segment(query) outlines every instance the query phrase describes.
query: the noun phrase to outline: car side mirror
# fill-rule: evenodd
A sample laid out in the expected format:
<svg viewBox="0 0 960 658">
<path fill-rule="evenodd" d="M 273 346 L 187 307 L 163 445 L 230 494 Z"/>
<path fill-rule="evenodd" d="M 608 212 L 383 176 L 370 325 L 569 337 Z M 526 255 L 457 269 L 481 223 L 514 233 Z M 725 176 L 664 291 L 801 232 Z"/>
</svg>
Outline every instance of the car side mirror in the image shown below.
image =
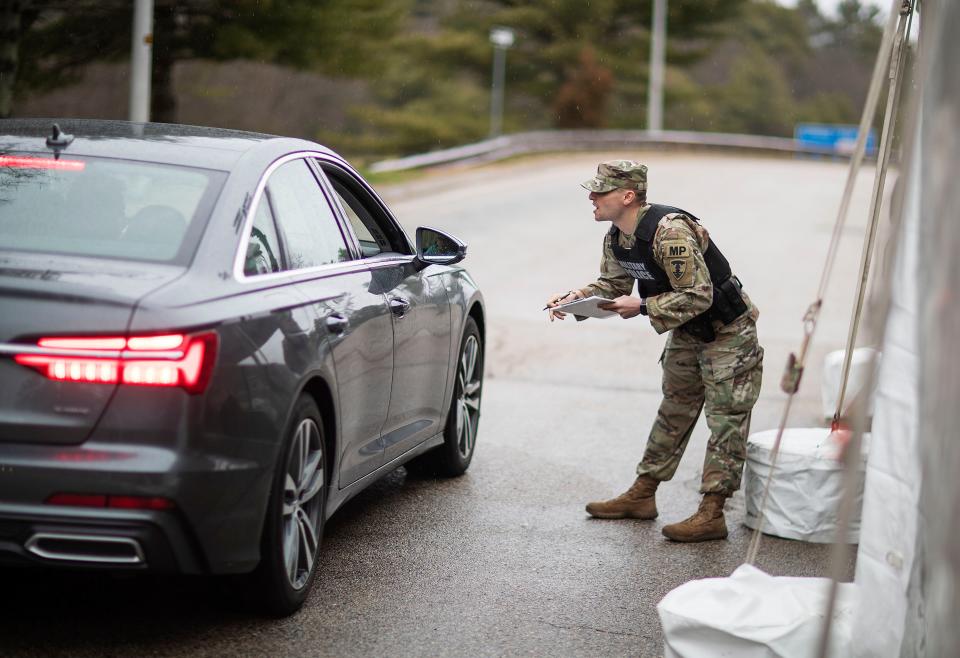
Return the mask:
<svg viewBox="0 0 960 658">
<path fill-rule="evenodd" d="M 466 257 L 467 245 L 454 237 L 437 229 L 426 227 L 417 227 L 416 232 L 416 239 L 417 259 L 425 265 L 434 264 L 451 265 L 461 261 Z"/>
</svg>

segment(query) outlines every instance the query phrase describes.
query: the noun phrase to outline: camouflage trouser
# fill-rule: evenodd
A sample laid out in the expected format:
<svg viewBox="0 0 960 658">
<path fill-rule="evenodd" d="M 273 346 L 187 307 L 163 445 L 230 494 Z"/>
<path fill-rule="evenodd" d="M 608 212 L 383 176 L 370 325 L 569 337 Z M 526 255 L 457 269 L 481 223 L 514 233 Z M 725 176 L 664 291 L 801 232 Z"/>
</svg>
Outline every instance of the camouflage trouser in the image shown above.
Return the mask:
<svg viewBox="0 0 960 658">
<path fill-rule="evenodd" d="M 681 330 L 671 332 L 661 359 L 663 370 L 662 390 L 664 396 L 648 440 L 644 456 L 637 468 L 638 475 L 648 474 L 658 480 L 669 480 L 674 475 L 701 410 L 705 406 L 707 423 L 711 432 L 704 461 L 701 492 L 731 494 L 739 488 L 740 484 L 752 408 L 759 396 L 762 372 L 763 349 L 758 344 L 755 320 L 745 315 L 732 323 L 719 329 L 715 342 L 705 343 Z"/>
</svg>

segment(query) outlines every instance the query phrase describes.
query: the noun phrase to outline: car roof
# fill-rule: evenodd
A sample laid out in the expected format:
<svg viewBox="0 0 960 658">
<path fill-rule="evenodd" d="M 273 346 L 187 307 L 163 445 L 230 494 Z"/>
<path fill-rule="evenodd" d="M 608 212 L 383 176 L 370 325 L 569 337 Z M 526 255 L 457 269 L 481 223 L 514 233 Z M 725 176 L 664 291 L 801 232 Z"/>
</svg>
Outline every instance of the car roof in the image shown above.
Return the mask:
<svg viewBox="0 0 960 658">
<path fill-rule="evenodd" d="M 253 149 L 282 147 L 291 150 L 315 150 L 339 157 L 327 148 L 309 141 L 259 133 L 209 127 L 158 123 L 140 123 L 112 120 L 38 118 L 34 119 L 0 119 L 0 152 L 10 151 L 53 152 L 45 140 L 53 134 L 53 125 L 57 124 L 62 132 L 73 136 L 73 141 L 65 148 L 59 149 L 61 156 L 69 154 L 108 157 L 173 164 L 182 164 L 211 169 L 230 170 L 243 154 Z"/>
</svg>

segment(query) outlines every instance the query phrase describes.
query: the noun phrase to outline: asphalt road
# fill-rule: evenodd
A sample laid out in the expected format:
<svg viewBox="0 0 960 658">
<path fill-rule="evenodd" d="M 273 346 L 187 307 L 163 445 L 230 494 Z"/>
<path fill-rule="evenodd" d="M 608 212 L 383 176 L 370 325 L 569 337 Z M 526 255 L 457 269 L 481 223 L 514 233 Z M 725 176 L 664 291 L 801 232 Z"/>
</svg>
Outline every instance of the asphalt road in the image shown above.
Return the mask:
<svg viewBox="0 0 960 658">
<path fill-rule="evenodd" d="M 327 526 L 316 590 L 301 613 L 283 621 L 263 620 L 223 601 L 202 578 L 127 578 L 52 572 L 14 574 L 0 584 L 0 655 L 75 656 L 380 656 L 659 656 L 663 642 L 655 605 L 671 589 L 691 579 L 728 575 L 744 558 L 751 533 L 743 525 L 742 495 L 727 502 L 730 539 L 698 545 L 673 544 L 661 537 L 660 528 L 694 511 L 707 429 L 701 420 L 675 479 L 660 488 L 657 521 L 595 521 L 583 512 L 585 501 L 613 496 L 629 485 L 659 401 L 659 357 L 663 342 L 644 319 L 548 323 L 541 309 L 548 294 L 588 283 L 595 276 L 605 225 L 595 225 L 581 181 L 591 176 L 598 160 L 634 156 L 650 164 L 651 199 L 684 207 L 701 216 L 761 311 L 759 334 L 766 351 L 764 388 L 754 414 L 753 431 L 775 428 L 785 401 L 777 386 L 787 353 L 799 347 L 802 315 L 814 295 L 846 173 L 845 165 L 832 162 L 653 152 L 551 156 L 438 174 L 382 191 L 407 228 L 428 224 L 451 231 L 471 245 L 466 263 L 487 297 L 489 333 L 483 412 L 476 455 L 469 473 L 455 480 L 415 479 L 400 468 L 346 505 Z M 821 425 L 819 365 L 825 352 L 842 346 L 846 336 L 871 174 L 866 171 L 857 195 L 792 426 Z M 829 547 L 765 537 L 757 566 L 775 575 L 819 576 L 827 574 Z"/>
</svg>

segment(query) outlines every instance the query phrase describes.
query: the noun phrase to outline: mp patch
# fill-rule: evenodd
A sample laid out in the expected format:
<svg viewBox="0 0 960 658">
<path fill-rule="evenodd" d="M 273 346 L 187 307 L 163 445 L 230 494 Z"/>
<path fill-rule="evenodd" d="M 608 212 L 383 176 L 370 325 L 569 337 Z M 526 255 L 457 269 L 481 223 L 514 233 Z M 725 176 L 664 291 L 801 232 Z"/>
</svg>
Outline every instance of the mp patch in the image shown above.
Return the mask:
<svg viewBox="0 0 960 658">
<path fill-rule="evenodd" d="M 662 247 L 662 251 L 665 270 L 673 287 L 678 288 L 691 287 L 694 283 L 694 272 L 695 264 L 691 248 L 688 241 L 684 239 L 664 240 Z"/>
</svg>

